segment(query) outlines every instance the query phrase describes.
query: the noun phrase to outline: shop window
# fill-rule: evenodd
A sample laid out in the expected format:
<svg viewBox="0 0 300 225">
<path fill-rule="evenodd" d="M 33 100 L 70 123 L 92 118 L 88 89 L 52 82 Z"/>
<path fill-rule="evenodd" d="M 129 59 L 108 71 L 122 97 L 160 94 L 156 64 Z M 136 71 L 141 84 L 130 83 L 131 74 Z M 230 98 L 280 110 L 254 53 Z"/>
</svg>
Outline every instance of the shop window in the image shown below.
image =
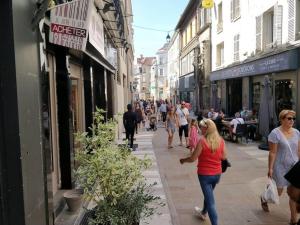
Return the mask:
<svg viewBox="0 0 300 225">
<path fill-rule="evenodd" d="M 253 112 L 258 112 L 260 103 L 260 96 L 261 98 L 260 94 L 261 86 L 260 82 L 256 82 L 252 84 L 252 108 Z"/>
<path fill-rule="evenodd" d="M 296 90 L 296 85 L 294 80 L 288 79 L 284 79 L 286 80 L 276 80 L 275 83 L 275 104 L 277 116 L 278 116 L 281 110 L 286 109 L 290 109 L 295 110 Z"/>
</svg>

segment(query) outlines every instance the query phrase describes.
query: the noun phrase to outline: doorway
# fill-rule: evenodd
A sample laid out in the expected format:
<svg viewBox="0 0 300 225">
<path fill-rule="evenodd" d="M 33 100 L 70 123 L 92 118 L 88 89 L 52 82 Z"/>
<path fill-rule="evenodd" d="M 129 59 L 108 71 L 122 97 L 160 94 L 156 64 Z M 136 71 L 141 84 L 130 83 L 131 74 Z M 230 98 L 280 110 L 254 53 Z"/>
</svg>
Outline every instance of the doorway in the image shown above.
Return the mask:
<svg viewBox="0 0 300 225">
<path fill-rule="evenodd" d="M 227 97 L 228 101 L 227 108 L 227 113 L 229 116 L 233 116 L 236 112 L 239 112 L 242 108 L 242 78 L 237 78 L 239 79 L 233 79 L 227 80 Z"/>
</svg>

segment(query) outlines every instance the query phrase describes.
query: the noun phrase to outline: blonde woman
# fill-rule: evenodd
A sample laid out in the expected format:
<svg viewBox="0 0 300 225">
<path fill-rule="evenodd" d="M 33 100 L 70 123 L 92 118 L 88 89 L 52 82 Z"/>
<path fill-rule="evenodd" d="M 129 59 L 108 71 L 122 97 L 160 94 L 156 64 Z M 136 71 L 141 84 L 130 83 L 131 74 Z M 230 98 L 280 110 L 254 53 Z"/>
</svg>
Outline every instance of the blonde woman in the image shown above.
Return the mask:
<svg viewBox="0 0 300 225">
<path fill-rule="evenodd" d="M 296 113 L 292 110 L 282 110 L 279 115 L 280 126 L 272 130 L 268 137 L 269 146 L 270 152 L 269 150 L 268 173 L 268 177 L 273 178 L 276 183 L 279 195 L 283 194 L 283 189 L 287 186 L 288 192 L 292 185 L 283 177 L 295 163 L 299 160 L 300 154 L 300 134 L 298 130 L 293 127 L 295 120 Z M 297 211 L 296 202 L 290 198 L 289 203 L 291 216 L 290 225 L 297 225 Z M 269 211 L 268 204 L 261 199 L 262 203 L 262 207 L 264 211 Z"/>
<path fill-rule="evenodd" d="M 168 133 L 168 149 L 173 148 L 172 144 L 173 140 L 173 137 L 176 130 L 176 127 L 178 127 L 178 123 L 177 114 L 176 114 L 173 106 L 171 106 L 171 107 L 167 114 L 166 119 L 165 126 Z"/>
<path fill-rule="evenodd" d="M 207 212 L 208 214 L 212 225 L 218 225 L 218 219 L 215 202 L 214 196 L 213 192 L 216 185 L 219 181 L 221 176 L 222 171 L 221 164 L 221 160 L 226 158 L 226 153 L 225 144 L 224 140 L 220 137 L 215 124 L 212 120 L 208 119 L 204 119 L 199 122 L 202 135 L 199 141 L 195 150 L 190 157 L 180 159 L 180 163 L 182 164 L 186 162 L 193 162 L 198 158 L 198 171 L 197 171 L 200 184 L 204 197 L 203 209 L 196 207 L 195 208 L 201 219 L 205 221 L 206 217 Z"/>
</svg>

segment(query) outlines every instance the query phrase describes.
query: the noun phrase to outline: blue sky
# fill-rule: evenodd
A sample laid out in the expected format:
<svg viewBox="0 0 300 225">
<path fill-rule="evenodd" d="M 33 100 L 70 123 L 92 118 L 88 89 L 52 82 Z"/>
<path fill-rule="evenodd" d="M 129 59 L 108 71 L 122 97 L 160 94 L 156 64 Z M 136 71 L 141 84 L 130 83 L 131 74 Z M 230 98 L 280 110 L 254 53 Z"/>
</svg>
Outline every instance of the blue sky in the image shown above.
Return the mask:
<svg viewBox="0 0 300 225">
<path fill-rule="evenodd" d="M 145 56 L 154 56 L 158 49 L 162 47 L 166 40 L 167 32 L 162 32 L 165 31 L 171 31 L 169 35 L 172 35 L 176 25 L 179 20 L 180 16 L 183 12 L 189 1 L 190 0 L 132 0 L 133 15 L 134 43 L 135 52 L 135 56 L 138 57 L 142 54 Z M 162 31 L 156 31 L 139 28 L 135 26 L 139 26 L 149 28 L 153 28 L 159 30 L 164 30 Z"/>
</svg>

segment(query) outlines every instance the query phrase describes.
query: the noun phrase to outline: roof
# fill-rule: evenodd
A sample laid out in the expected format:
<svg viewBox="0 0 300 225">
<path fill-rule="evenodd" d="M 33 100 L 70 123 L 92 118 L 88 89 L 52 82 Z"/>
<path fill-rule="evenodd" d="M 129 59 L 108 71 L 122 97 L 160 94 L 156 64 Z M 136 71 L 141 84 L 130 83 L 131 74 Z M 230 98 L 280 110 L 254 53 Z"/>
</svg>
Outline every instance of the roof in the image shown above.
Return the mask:
<svg viewBox="0 0 300 225">
<path fill-rule="evenodd" d="M 137 63 L 140 64 L 148 66 L 152 66 L 153 65 L 155 60 L 156 60 L 156 57 L 140 57 L 142 58 L 137 58 Z"/>
<path fill-rule="evenodd" d="M 169 43 L 165 43 L 162 48 L 160 48 L 157 52 L 157 54 L 163 53 L 163 52 L 167 51 Z"/>
</svg>

